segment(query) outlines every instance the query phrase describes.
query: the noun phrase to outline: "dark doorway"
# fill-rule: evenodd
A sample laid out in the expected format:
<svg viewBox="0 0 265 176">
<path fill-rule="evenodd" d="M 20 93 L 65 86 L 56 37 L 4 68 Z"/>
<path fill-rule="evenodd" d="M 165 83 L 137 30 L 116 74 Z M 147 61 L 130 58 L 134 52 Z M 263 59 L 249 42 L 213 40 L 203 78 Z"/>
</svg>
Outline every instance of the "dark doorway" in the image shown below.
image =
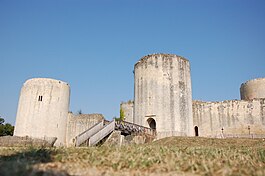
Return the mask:
<svg viewBox="0 0 265 176">
<path fill-rule="evenodd" d="M 198 127 L 196 125 L 194 129 L 195 129 L 195 136 L 199 136 L 199 134 Z"/>
<path fill-rule="evenodd" d="M 156 129 L 156 121 L 152 118 L 148 118 L 147 121 L 149 125 L 150 128 L 155 129 Z"/>
</svg>

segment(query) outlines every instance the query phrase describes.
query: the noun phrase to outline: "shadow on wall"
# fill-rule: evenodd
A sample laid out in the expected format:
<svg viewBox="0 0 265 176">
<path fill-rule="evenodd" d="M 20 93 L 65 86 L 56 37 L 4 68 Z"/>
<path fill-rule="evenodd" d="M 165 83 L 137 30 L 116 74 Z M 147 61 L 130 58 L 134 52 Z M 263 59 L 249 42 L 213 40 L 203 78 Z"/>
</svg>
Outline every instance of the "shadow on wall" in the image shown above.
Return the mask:
<svg viewBox="0 0 265 176">
<path fill-rule="evenodd" d="M 195 132 L 195 136 L 199 136 L 199 133 L 198 126 L 195 126 L 194 128 Z"/>
<path fill-rule="evenodd" d="M 59 172 L 52 170 L 46 169 L 48 170 L 41 170 L 35 167 L 34 166 L 34 165 L 43 163 L 47 163 L 52 161 L 52 156 L 56 154 L 56 152 L 48 149 L 42 148 L 30 148 L 24 151 L 20 151 L 11 155 L 9 155 L 3 151 L 0 151 L 0 170 L 1 176 L 7 176 L 14 175 L 12 176 L 20 175 L 18 176 L 25 175 L 59 175 L 63 176 L 68 175 L 68 173 L 63 171 L 64 172 Z"/>
</svg>

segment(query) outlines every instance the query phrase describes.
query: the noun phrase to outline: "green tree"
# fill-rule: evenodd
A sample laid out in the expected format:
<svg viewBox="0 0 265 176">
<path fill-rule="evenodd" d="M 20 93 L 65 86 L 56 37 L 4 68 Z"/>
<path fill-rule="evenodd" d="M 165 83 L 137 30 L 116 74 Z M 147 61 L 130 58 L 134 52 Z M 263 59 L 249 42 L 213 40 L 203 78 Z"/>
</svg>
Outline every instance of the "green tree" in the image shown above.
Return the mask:
<svg viewBox="0 0 265 176">
<path fill-rule="evenodd" d="M 120 117 L 119 118 L 115 117 L 113 118 L 117 121 L 124 121 L 125 119 L 125 114 L 122 108 L 120 106 Z"/>
<path fill-rule="evenodd" d="M 124 111 L 121 107 L 120 109 L 120 120 L 124 121 L 125 117 Z"/>
<path fill-rule="evenodd" d="M 10 125 L 12 124 L 6 123 L 4 125 L 5 120 L 4 119 L 0 117 L 0 136 L 6 136 L 8 135 L 12 136 L 14 131 L 14 126 Z"/>
<path fill-rule="evenodd" d="M 4 119 L 0 117 L 0 125 L 4 124 L 5 120 Z"/>
</svg>

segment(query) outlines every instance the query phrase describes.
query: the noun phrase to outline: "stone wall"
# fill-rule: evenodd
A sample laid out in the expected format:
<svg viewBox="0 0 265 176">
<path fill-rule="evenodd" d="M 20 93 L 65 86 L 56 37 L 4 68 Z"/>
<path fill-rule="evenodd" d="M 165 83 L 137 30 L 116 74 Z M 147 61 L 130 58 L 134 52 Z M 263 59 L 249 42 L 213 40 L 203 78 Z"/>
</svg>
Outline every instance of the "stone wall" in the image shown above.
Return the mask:
<svg viewBox="0 0 265 176">
<path fill-rule="evenodd" d="M 135 64 L 134 71 L 134 123 L 147 127 L 156 128 L 158 135 L 163 136 L 182 135 L 189 136 L 193 134 L 192 109 L 191 84 L 190 69 L 189 61 L 182 57 L 171 54 L 154 54 L 152 55 L 148 55 L 142 58 Z"/>
<path fill-rule="evenodd" d="M 72 146 L 73 144 L 73 139 L 78 135 L 96 124 L 104 120 L 104 116 L 101 114 L 78 114 L 76 115 L 72 113 L 69 113 L 68 116 L 67 135 L 66 133 L 67 139 L 67 146 Z"/>
<path fill-rule="evenodd" d="M 70 86 L 66 83 L 62 81 L 53 79 L 45 78 L 33 78 L 35 79 L 30 79 L 25 82 L 22 87 L 19 100 L 14 133 L 15 136 L 28 136 L 34 138 L 47 138 L 56 137 L 57 139 L 55 146 L 63 146 L 66 144 L 66 140 L 67 117 L 69 109 L 70 93 Z"/>
<path fill-rule="evenodd" d="M 250 100 L 254 99 L 265 98 L 265 78 L 258 78 L 256 79 L 250 80 L 242 84 L 241 83 L 240 91 L 241 99 L 244 100 Z"/>
<path fill-rule="evenodd" d="M 57 139 L 55 138 L 48 138 L 44 139 L 31 138 L 27 136 L 23 137 L 13 136 L 3 136 L 1 137 L 0 138 L 0 147 L 53 147 L 54 144 Z"/>
<path fill-rule="evenodd" d="M 236 137 L 257 136 L 265 137 L 265 99 L 255 99 L 247 101 L 243 100 L 234 100 L 218 102 L 211 102 L 193 101 L 193 119 L 194 127 L 197 126 L 198 128 L 198 136 L 209 137 L 232 136 Z M 194 136 L 195 134 L 195 127 L 194 129 Z"/>
<path fill-rule="evenodd" d="M 142 144 L 146 143 L 151 142 L 154 140 L 154 137 L 149 135 L 129 135 L 125 136 L 121 134 L 121 131 L 116 131 L 116 130 L 112 132 L 112 133 L 107 139 L 104 143 L 103 145 L 108 146 L 116 146 L 129 145 Z"/>
<path fill-rule="evenodd" d="M 130 100 L 127 102 L 122 102 L 120 105 L 121 108 L 124 112 L 125 116 L 125 121 L 133 123 L 133 114 L 134 102 Z"/>
</svg>

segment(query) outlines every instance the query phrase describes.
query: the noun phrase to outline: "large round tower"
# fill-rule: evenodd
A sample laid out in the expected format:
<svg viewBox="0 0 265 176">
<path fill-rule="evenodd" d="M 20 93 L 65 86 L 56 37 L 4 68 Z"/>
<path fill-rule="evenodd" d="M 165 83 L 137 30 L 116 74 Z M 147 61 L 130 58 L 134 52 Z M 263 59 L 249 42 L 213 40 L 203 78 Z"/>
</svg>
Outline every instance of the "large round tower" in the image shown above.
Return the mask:
<svg viewBox="0 0 265 176">
<path fill-rule="evenodd" d="M 241 85 L 240 89 L 241 99 L 244 100 L 249 100 L 261 98 L 265 98 L 265 78 L 258 78 L 256 79 L 250 80 L 242 84 Z"/>
<path fill-rule="evenodd" d="M 148 55 L 140 59 L 134 66 L 134 82 L 135 80 L 134 89 L 134 99 L 135 103 L 134 112 L 134 123 L 156 129 L 158 138 L 169 136 L 189 136 L 193 135 L 192 103 L 190 68 L 189 60 L 179 56 L 171 54 L 154 54 L 152 55 Z"/>
<path fill-rule="evenodd" d="M 23 86 L 21 90 L 18 107 L 15 127 L 14 136 L 28 136 L 34 138 L 42 138 L 57 137 L 55 144 L 57 146 L 65 145 L 66 141 L 67 115 L 68 115 L 70 94 L 70 88 L 68 84 L 64 82 L 58 80 L 43 78 L 35 78 L 26 81 Z"/>
</svg>

